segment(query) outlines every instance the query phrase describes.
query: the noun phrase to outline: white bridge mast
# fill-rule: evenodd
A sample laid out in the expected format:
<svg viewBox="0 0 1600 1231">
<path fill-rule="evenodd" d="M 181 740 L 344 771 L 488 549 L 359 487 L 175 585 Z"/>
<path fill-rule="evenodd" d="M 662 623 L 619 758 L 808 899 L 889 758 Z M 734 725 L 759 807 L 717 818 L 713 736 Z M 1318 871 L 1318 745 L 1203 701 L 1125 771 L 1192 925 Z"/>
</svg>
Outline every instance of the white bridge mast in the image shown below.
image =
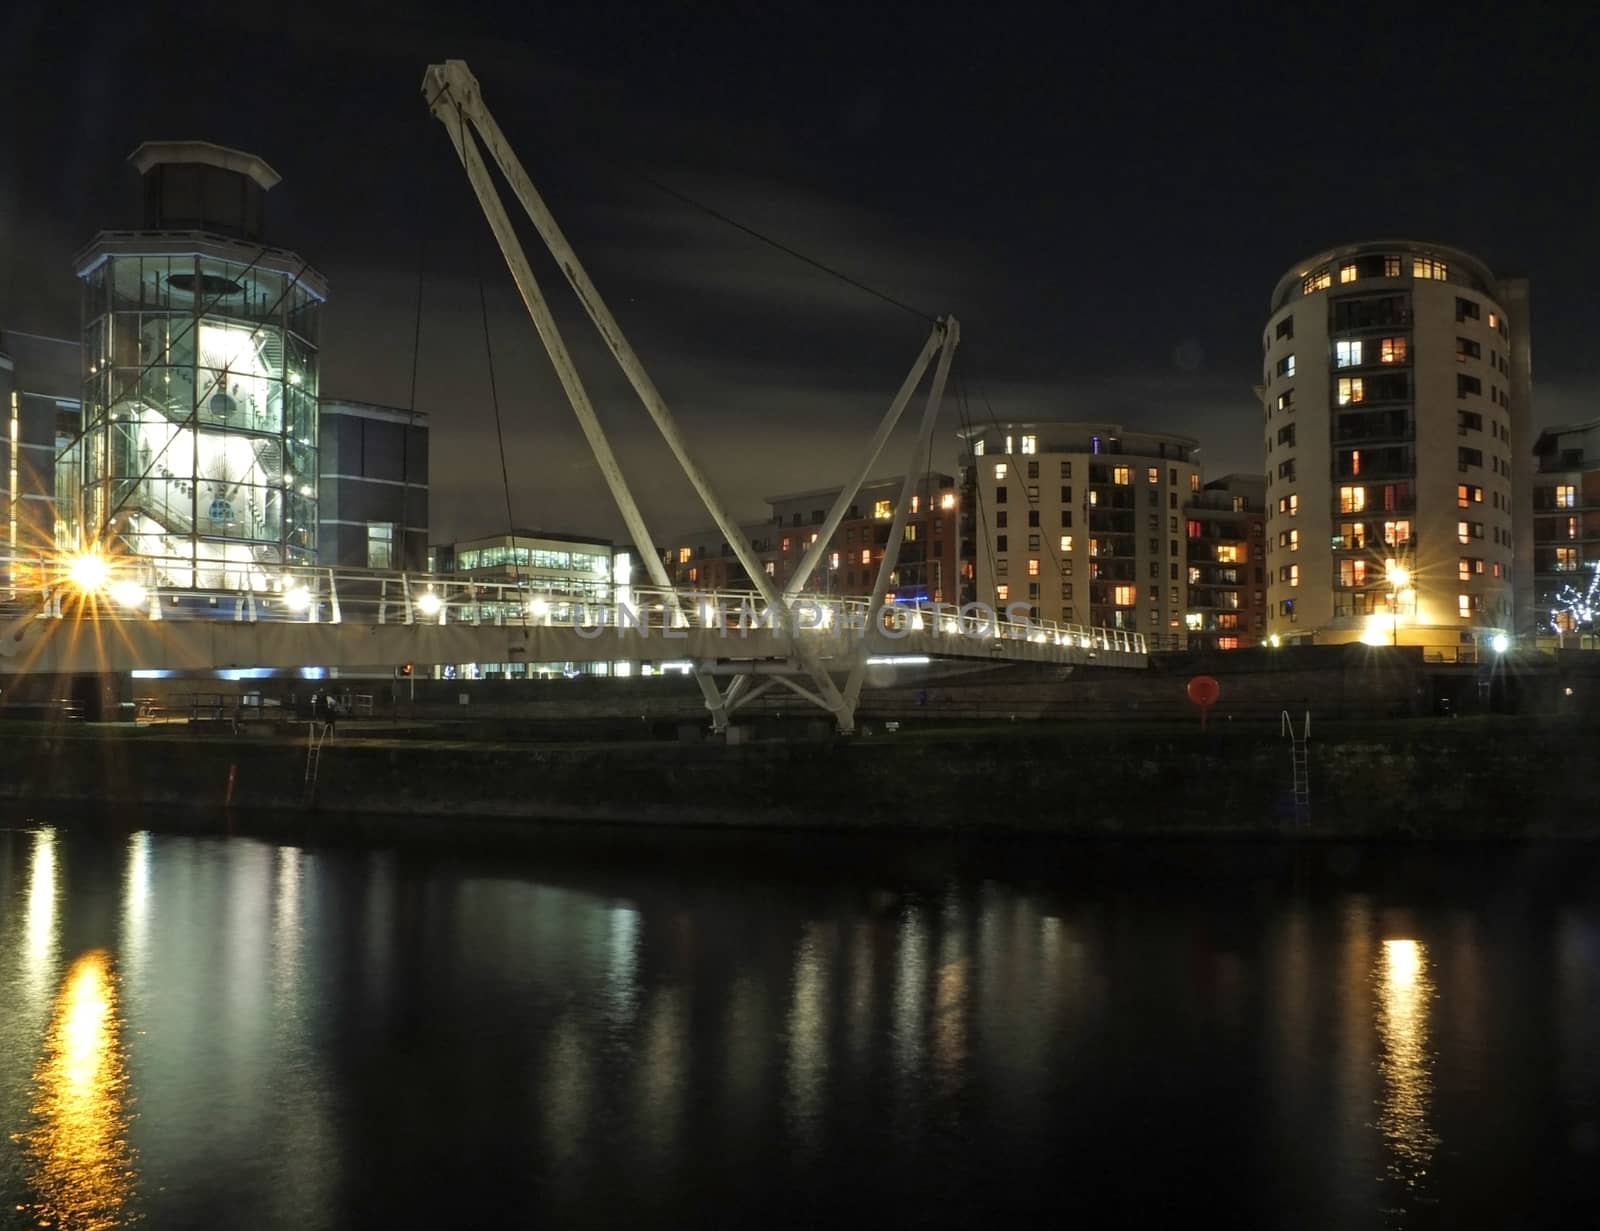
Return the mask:
<svg viewBox="0 0 1600 1231">
<path fill-rule="evenodd" d="M 672 582 L 616 458 L 479 151 L 479 143 L 497 165 L 727 543 L 771 611 L 791 627 L 790 612 L 850 504 L 865 481 L 936 352 L 939 362 L 874 591 L 873 623 L 896 561 L 916 475 L 927 453 L 960 329 L 953 317 L 938 322 L 870 443 L 867 454 L 852 481 L 840 494 L 794 577 L 781 595 L 739 527 L 692 456 L 665 401 L 483 101 L 478 82 L 463 61 L 450 60 L 426 70 L 422 92 L 432 114 L 444 124 L 602 474 L 655 585 L 670 591 Z M 843 693 L 823 663 L 796 638 L 793 657 L 816 691 L 782 674 L 772 677 L 833 715 L 841 732 L 852 732 L 866 655 L 879 630 L 874 626 L 855 648 Z M 695 672 L 716 730 L 725 729 L 731 709 L 753 697 L 749 673 L 738 674 L 724 694 L 705 663 Z"/>
</svg>

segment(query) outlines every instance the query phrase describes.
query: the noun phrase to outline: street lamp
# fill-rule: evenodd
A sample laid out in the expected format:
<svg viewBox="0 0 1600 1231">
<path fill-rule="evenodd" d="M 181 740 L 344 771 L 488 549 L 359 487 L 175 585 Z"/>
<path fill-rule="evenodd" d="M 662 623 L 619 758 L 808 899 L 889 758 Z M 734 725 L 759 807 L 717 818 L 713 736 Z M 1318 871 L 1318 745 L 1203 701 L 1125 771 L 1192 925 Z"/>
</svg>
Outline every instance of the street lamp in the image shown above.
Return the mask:
<svg viewBox="0 0 1600 1231">
<path fill-rule="evenodd" d="M 1392 644 L 1398 646 L 1398 610 L 1401 592 L 1407 587 L 1410 581 L 1409 571 L 1402 565 L 1391 563 L 1386 570 L 1386 577 L 1391 589 L 1392 627 Z"/>
</svg>

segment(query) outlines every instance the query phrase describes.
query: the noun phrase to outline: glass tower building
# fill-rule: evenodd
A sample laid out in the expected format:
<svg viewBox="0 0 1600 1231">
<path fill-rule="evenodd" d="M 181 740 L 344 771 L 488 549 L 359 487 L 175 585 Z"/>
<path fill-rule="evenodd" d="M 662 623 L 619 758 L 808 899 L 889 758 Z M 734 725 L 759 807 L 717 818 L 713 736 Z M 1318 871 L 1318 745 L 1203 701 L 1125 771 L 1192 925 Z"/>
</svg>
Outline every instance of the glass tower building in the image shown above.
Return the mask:
<svg viewBox="0 0 1600 1231">
<path fill-rule="evenodd" d="M 262 243 L 263 197 L 279 178 L 260 158 L 203 142 L 143 144 L 130 159 L 144 177 L 144 224 L 142 230 L 101 232 L 76 262 L 83 289 L 84 377 L 80 543 L 112 554 L 142 557 L 154 585 L 234 590 L 267 588 L 284 566 L 316 560 L 318 332 L 325 280 L 297 254 Z"/>
</svg>

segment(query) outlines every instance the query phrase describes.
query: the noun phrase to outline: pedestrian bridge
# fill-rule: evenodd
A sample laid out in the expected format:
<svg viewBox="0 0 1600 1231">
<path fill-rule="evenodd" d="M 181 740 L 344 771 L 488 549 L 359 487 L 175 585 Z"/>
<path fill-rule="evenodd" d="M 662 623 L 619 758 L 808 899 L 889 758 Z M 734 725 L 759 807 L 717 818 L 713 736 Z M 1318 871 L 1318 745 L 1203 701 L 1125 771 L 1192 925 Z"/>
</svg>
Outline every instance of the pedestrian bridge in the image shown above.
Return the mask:
<svg viewBox="0 0 1600 1231">
<path fill-rule="evenodd" d="M 317 667 L 352 673 L 389 671 L 408 663 L 417 671 L 467 664 L 516 664 L 686 662 L 715 674 L 781 674 L 808 656 L 832 670 L 847 670 L 870 656 L 891 655 L 1140 668 L 1146 664 L 1145 638 L 1131 631 L 1009 619 L 981 606 L 885 604 L 874 619 L 867 599 L 801 593 L 777 611 L 754 591 L 705 592 L 624 586 L 589 595 L 543 591 L 536 582 L 318 567 L 288 569 L 270 578 L 254 568 L 229 590 L 164 589 L 146 582 L 161 571 L 140 560 L 83 567 L 72 557 L 0 565 L 0 617 L 0 673 L 83 674 L 157 670 L 188 674 L 243 668 L 290 670 Z"/>
</svg>

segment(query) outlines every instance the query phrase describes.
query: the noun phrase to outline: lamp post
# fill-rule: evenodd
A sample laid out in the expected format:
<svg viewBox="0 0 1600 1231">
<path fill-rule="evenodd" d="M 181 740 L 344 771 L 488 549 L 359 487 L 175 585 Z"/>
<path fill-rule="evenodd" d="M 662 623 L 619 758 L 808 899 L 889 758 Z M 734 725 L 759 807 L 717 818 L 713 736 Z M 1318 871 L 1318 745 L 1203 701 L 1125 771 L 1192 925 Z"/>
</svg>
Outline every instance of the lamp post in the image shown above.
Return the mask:
<svg viewBox="0 0 1600 1231">
<path fill-rule="evenodd" d="M 1392 644 L 1397 647 L 1398 643 L 1398 609 L 1401 592 L 1408 586 L 1410 579 L 1409 571 L 1403 566 L 1391 563 L 1386 570 L 1386 578 L 1391 588 L 1392 632 Z"/>
</svg>

